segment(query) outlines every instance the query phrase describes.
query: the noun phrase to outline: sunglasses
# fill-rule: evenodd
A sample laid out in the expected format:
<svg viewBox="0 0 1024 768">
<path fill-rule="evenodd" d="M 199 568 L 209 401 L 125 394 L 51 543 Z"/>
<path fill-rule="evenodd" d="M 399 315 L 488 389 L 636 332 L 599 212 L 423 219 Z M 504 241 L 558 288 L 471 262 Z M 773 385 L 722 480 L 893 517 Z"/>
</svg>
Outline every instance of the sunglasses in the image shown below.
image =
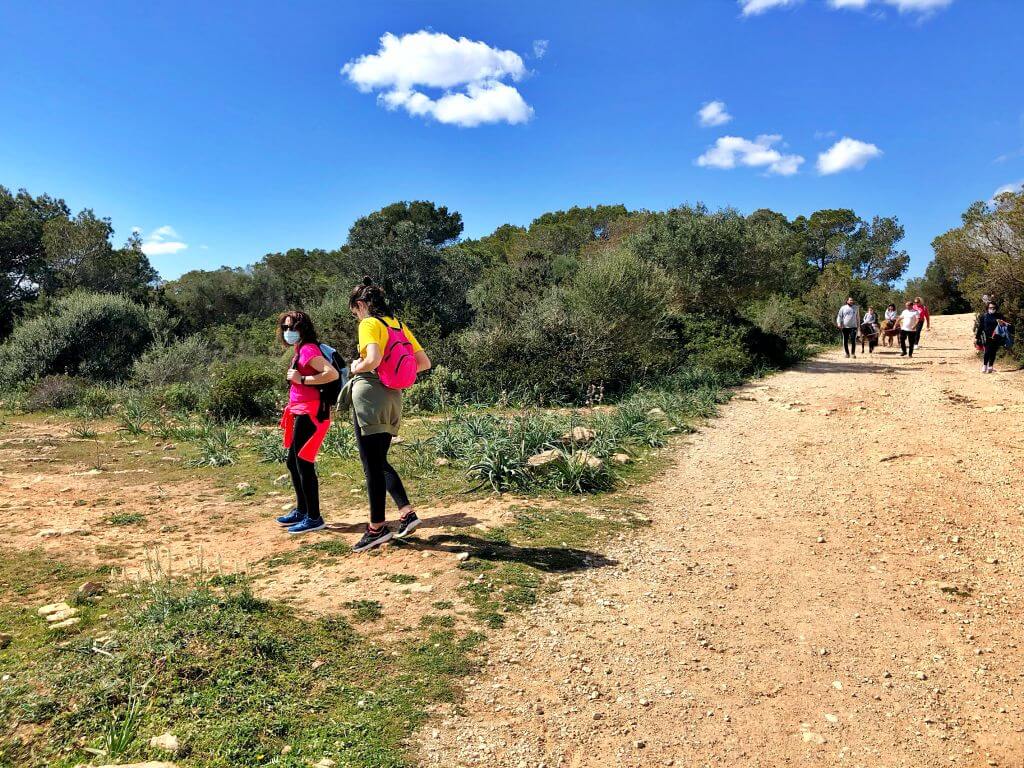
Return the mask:
<svg viewBox="0 0 1024 768">
<path fill-rule="evenodd" d="M 280 327 L 282 331 L 286 331 L 293 330 L 294 326 L 281 323 Z"/>
</svg>

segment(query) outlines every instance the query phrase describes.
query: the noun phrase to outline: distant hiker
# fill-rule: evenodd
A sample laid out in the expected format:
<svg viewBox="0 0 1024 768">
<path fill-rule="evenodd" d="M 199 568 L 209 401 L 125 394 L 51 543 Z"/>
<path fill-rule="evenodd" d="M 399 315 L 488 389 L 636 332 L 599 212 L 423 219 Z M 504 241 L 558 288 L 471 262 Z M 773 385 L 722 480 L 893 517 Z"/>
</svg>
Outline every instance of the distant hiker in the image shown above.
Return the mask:
<svg viewBox="0 0 1024 768">
<path fill-rule="evenodd" d="M 280 315 L 277 334 L 282 344 L 293 347 L 294 355 L 286 377 L 290 385 L 289 402 L 280 421 L 284 432 L 284 444 L 287 449 L 287 465 L 296 495 L 296 506 L 292 512 L 277 518 L 278 523 L 286 527 L 290 534 L 300 534 L 325 528 L 320 508 L 318 479 L 315 466 L 316 456 L 330 426 L 330 408 L 322 408 L 320 387 L 338 380 L 341 373 L 325 358 L 311 319 L 303 311 L 289 311 Z"/>
<path fill-rule="evenodd" d="M 913 309 L 918 312 L 920 316 L 918 326 L 916 333 L 915 345 L 920 347 L 921 341 L 921 331 L 926 327 L 930 332 L 930 313 L 920 296 L 914 298 Z"/>
<path fill-rule="evenodd" d="M 901 313 L 899 317 L 900 328 L 899 337 L 901 352 L 901 356 L 908 356 L 912 358 L 916 341 L 917 328 L 921 321 L 920 314 L 913 307 L 913 303 L 909 301 L 905 303 L 905 308 Z"/>
<path fill-rule="evenodd" d="M 880 329 L 877 316 L 873 308 L 869 306 L 866 311 L 863 317 L 859 333 L 861 341 L 861 350 L 864 351 L 865 344 L 867 344 L 869 353 L 873 354 L 874 350 L 877 345 Z"/>
<path fill-rule="evenodd" d="M 994 373 L 994 363 L 1000 348 L 1008 345 L 1009 334 L 1009 327 L 997 306 L 994 302 L 989 302 L 978 323 L 978 328 L 976 334 L 976 343 L 983 351 L 982 373 Z"/>
<path fill-rule="evenodd" d="M 357 552 L 371 549 L 395 537 L 404 538 L 421 525 L 399 476 L 386 458 L 393 439 L 398 436 L 402 411 L 402 390 L 413 383 L 417 374 L 431 368 L 431 361 L 409 328 L 393 316 L 384 291 L 366 276 L 350 293 L 349 309 L 358 322 L 358 344 L 359 358 L 351 364 L 352 379 L 342 397 L 342 402 L 351 401 L 356 439 L 366 479 L 370 510 L 370 521 L 363 536 L 352 548 Z M 385 522 L 386 494 L 391 496 L 400 514 L 397 530 L 392 534 Z"/>
<path fill-rule="evenodd" d="M 860 323 L 860 312 L 852 296 L 848 298 L 845 304 L 840 307 L 836 320 L 837 328 L 842 331 L 844 351 L 848 359 L 851 355 L 856 358 L 856 342 L 858 330 Z"/>
<path fill-rule="evenodd" d="M 883 339 L 883 345 L 892 347 L 895 343 L 895 337 L 897 330 L 897 324 L 898 312 L 895 304 L 890 303 L 887 308 L 884 314 L 884 324 L 882 325 Z"/>
</svg>

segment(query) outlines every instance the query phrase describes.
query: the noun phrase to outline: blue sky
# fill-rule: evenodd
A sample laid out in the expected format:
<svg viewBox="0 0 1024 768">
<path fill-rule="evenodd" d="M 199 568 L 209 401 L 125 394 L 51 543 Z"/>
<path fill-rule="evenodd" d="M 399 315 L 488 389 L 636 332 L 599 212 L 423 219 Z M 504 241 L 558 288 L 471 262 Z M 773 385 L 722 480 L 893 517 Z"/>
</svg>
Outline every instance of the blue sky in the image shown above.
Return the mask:
<svg viewBox="0 0 1024 768">
<path fill-rule="evenodd" d="M 0 185 L 64 197 L 75 210 L 86 205 L 113 219 L 119 242 L 138 226 L 149 241 L 153 264 L 169 279 L 191 268 L 248 264 L 273 250 L 339 246 L 354 218 L 398 199 L 430 199 L 463 213 L 467 236 L 482 236 L 504 222 L 525 224 L 544 211 L 603 202 L 655 210 L 695 201 L 749 211 L 766 206 L 792 216 L 826 207 L 852 207 L 863 216 L 897 214 L 906 227 L 913 276 L 925 269 L 932 237 L 957 224 L 967 204 L 1024 179 L 1024 100 L 1019 61 L 1024 4 L 1009 0 L 741 0 L 534 2 L 176 2 L 6 3 L 0 11 Z M 719 100 L 718 125 L 702 125 L 697 110 Z M 822 175 L 818 157 L 846 137 L 852 141 L 833 151 Z M 896 8 L 899 4 L 944 6 L 924 12 Z M 391 32 L 393 46 L 380 57 L 383 34 Z"/>
</svg>

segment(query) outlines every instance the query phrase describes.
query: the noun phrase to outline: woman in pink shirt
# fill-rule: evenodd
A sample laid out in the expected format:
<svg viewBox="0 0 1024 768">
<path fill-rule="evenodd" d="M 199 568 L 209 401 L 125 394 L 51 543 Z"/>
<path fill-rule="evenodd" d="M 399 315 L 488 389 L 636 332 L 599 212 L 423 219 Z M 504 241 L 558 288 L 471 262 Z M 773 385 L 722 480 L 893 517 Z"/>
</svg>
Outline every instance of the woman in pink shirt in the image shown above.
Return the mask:
<svg viewBox="0 0 1024 768">
<path fill-rule="evenodd" d="M 282 344 L 293 347 L 294 357 L 285 378 L 290 384 L 289 402 L 284 411 L 281 422 L 284 433 L 284 445 L 288 450 L 287 463 L 296 495 L 296 506 L 293 511 L 276 519 L 278 523 L 287 528 L 291 535 L 319 530 L 325 527 L 320 509 L 318 479 L 315 467 L 315 458 L 330 425 L 329 412 L 324 416 L 320 408 L 320 392 L 318 388 L 339 378 L 339 373 L 322 354 L 314 325 L 308 315 L 301 311 L 288 311 L 279 317 L 278 337 Z"/>
</svg>

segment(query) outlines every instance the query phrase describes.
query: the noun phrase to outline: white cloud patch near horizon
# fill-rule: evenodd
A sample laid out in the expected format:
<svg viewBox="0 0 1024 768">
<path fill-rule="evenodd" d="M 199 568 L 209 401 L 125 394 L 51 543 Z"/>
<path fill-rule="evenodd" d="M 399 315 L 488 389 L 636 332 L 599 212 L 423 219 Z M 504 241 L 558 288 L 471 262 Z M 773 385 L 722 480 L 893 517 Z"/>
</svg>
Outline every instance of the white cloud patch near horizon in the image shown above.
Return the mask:
<svg viewBox="0 0 1024 768">
<path fill-rule="evenodd" d="M 742 15 L 747 16 L 758 15 L 767 11 L 796 4 L 797 0 L 739 0 L 741 7 Z"/>
<path fill-rule="evenodd" d="M 883 152 L 876 145 L 846 137 L 844 137 L 818 156 L 817 169 L 821 175 L 829 175 L 849 170 L 860 170 L 872 159 L 882 156 Z"/>
<path fill-rule="evenodd" d="M 904 14 L 916 13 L 920 15 L 926 15 L 945 8 L 951 5 L 954 0 L 827 0 L 828 6 L 834 9 L 847 10 L 864 10 L 873 5 L 889 6 Z M 761 14 L 775 9 L 794 5 L 801 0 L 739 0 L 742 16 L 752 16 Z"/>
<path fill-rule="evenodd" d="M 733 136 L 720 137 L 713 146 L 696 159 L 697 166 L 730 170 L 738 166 L 764 168 L 767 174 L 787 176 L 797 173 L 801 164 L 805 163 L 805 157 L 793 154 L 784 154 L 773 147 L 783 139 L 778 135 L 761 135 L 752 141 L 741 137 Z"/>
<path fill-rule="evenodd" d="M 486 123 L 520 124 L 528 121 L 535 113 L 516 88 L 503 81 L 518 81 L 528 73 L 522 57 L 513 51 L 494 48 L 483 42 L 422 30 L 401 36 L 386 32 L 380 39 L 380 48 L 376 53 L 364 55 L 345 64 L 341 73 L 363 93 L 378 92 L 378 102 L 390 110 L 403 109 L 411 115 L 430 117 L 444 124 L 473 127 Z M 443 92 L 435 98 L 422 91 L 425 87 Z"/>
<path fill-rule="evenodd" d="M 697 113 L 701 126 L 706 127 L 713 127 L 723 125 L 729 122 L 734 118 L 727 112 L 727 107 L 724 102 L 715 100 L 704 104 Z"/>
<path fill-rule="evenodd" d="M 994 202 L 1000 195 L 1008 193 L 1015 193 L 1024 191 L 1024 178 L 1022 180 L 1004 185 L 996 189 L 993 193 L 990 202 Z"/>
<path fill-rule="evenodd" d="M 143 252 L 148 256 L 165 255 L 173 255 L 188 248 L 188 244 L 183 242 L 177 232 L 169 225 L 164 225 L 151 232 L 145 237 L 141 247 Z"/>
</svg>

